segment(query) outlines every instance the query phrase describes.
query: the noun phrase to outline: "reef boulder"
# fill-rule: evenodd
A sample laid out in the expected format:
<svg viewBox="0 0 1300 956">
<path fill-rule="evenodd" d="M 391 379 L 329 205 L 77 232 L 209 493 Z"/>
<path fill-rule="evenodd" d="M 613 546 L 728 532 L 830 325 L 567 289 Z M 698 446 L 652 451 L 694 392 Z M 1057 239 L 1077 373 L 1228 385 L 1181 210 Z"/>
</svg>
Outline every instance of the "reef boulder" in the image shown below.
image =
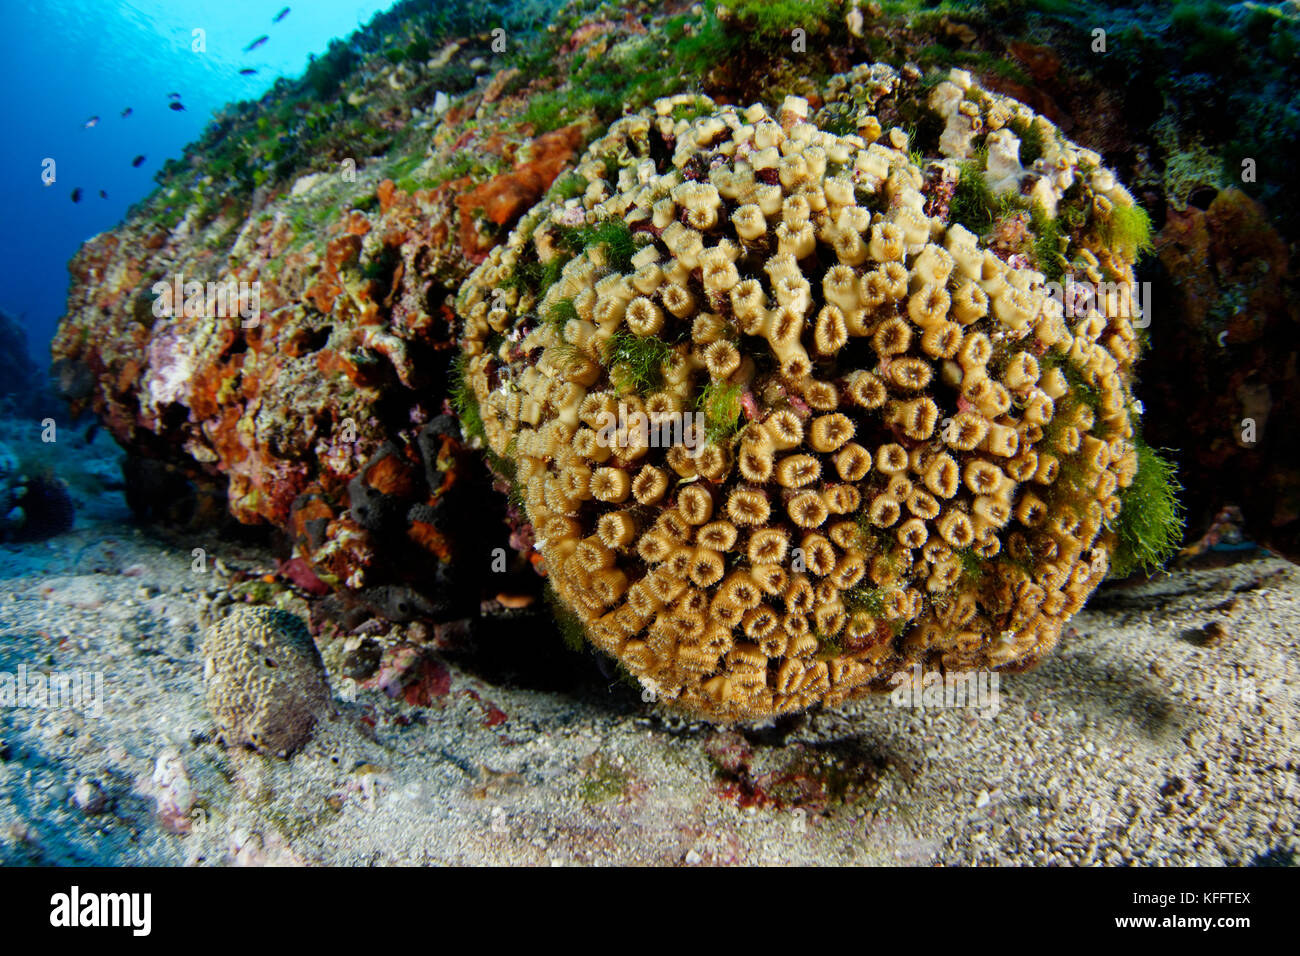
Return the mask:
<svg viewBox="0 0 1300 956">
<path fill-rule="evenodd" d="M 1262 205 L 1235 188 L 1220 191 L 1205 209 L 1171 210 L 1156 242 L 1162 272 L 1157 289 L 1162 298 L 1142 390 L 1153 442 L 1177 449 L 1191 527 L 1198 538 L 1225 508 L 1238 508 L 1246 536 L 1295 560 L 1300 560 L 1300 470 L 1289 425 L 1300 415 L 1300 300 L 1296 296 L 1290 250 L 1267 217 Z"/>
</svg>

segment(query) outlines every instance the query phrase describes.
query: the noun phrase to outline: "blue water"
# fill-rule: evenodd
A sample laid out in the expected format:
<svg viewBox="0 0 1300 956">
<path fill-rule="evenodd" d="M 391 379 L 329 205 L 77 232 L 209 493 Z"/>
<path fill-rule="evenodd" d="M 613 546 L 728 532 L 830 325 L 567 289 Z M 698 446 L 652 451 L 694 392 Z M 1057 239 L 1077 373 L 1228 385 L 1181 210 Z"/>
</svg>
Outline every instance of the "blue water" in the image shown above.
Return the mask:
<svg viewBox="0 0 1300 956">
<path fill-rule="evenodd" d="M 5 94 L 0 101 L 0 125 L 6 145 L 0 152 L 0 310 L 25 319 L 32 356 L 47 364 L 49 341 L 65 307 L 68 285 L 67 263 L 85 239 L 116 226 L 130 205 L 152 192 L 155 172 L 197 138 L 213 112 L 229 102 L 258 98 L 281 76 L 300 76 L 311 53 L 321 54 L 333 37 L 344 37 L 391 4 L 391 0 L 290 0 L 291 12 L 279 23 L 271 22 L 286 0 L 43 0 L 31 4 L 4 3 L 5 30 L 0 35 L 0 68 Z M 42 180 L 43 160 L 55 159 L 55 182 L 47 187 Z M 194 29 L 205 30 L 206 53 L 192 50 Z M 184 112 L 169 109 L 169 92 L 181 92 Z M 265 33 L 270 40 L 246 54 L 243 48 Z M 69 198 L 76 187 L 83 191 L 79 204 Z M 130 164 L 141 153 L 147 158 L 138 169 Z M 82 125 L 96 114 L 100 121 L 91 129 Z M 241 76 L 242 68 L 257 69 L 256 76 Z"/>
</svg>

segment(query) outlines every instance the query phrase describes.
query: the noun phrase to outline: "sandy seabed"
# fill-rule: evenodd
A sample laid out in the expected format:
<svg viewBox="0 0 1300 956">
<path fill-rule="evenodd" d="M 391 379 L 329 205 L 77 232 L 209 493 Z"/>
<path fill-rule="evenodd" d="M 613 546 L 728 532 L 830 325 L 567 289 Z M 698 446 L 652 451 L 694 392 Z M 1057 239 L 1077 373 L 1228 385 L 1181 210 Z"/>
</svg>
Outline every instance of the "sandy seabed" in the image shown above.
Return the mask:
<svg viewBox="0 0 1300 956">
<path fill-rule="evenodd" d="M 195 574 L 189 547 L 134 526 L 117 490 L 93 494 L 94 482 L 77 483 L 80 510 L 75 530 L 42 543 L 0 546 L 0 671 L 103 674 L 102 714 L 70 708 L 0 707 L 0 863 L 9 864 L 782 864 L 1292 864 L 1300 844 L 1300 569 L 1265 555 L 1103 588 L 1076 618 L 1055 654 L 1032 672 L 1000 677 L 997 711 L 897 707 L 885 696 L 763 727 L 721 728 L 672 717 L 621 683 L 587 679 L 559 692 L 489 678 L 471 660 L 449 659 L 450 690 L 425 708 L 334 681 L 337 715 L 290 761 L 222 747 L 204 704 L 199 641 L 228 580 L 220 569 Z M 225 570 L 270 571 L 271 554 L 215 544 Z M 102 439 L 77 459 L 99 476 L 111 474 L 111 444 Z"/>
</svg>

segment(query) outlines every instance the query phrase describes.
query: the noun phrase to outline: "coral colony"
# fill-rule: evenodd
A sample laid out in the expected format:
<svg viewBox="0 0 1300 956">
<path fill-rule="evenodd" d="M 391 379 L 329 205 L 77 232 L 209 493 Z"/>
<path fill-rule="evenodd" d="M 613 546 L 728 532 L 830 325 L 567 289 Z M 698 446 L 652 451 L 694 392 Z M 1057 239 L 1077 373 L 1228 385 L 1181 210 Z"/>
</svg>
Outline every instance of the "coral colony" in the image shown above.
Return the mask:
<svg viewBox="0 0 1300 956">
<path fill-rule="evenodd" d="M 775 114 L 677 95 L 614 123 L 578 163 L 578 195 L 540 203 L 471 277 L 459 297 L 466 370 L 487 444 L 510 463 L 553 588 L 598 648 L 615 657 L 662 701 L 713 719 L 757 718 L 889 689 L 891 676 L 921 663 L 958 671 L 1024 666 L 1046 654 L 1109 569 L 1120 540 L 1114 528 L 1140 464 L 1131 415 L 1131 372 L 1140 350 L 1131 297 L 1119 296 L 1110 315 L 1089 307 L 1072 317 L 1042 287 L 1044 271 L 1067 251 L 1058 239 L 1042 255 L 1051 263 L 1005 261 L 956 216 L 960 187 L 943 209 L 933 184 L 977 176 L 983 193 L 1014 198 L 1051 222 L 1064 202 L 1086 203 L 1104 219 L 1134 203 L 1093 152 L 1074 146 L 1025 106 L 982 90 L 960 69 L 930 89 L 886 66 L 865 66 L 834 80 L 821 113 L 791 95 Z M 653 444 L 624 428 L 610 444 L 596 432 L 622 406 L 655 423 L 699 407 L 702 394 L 732 388 L 740 398 L 701 449 Z M 1088 233 L 1072 243 L 1070 266 L 1092 281 L 1131 287 L 1135 243 Z M 906 130 L 878 120 L 919 99 L 942 126 L 937 157 L 922 157 Z M 1030 169 L 1021 165 L 1015 126 L 1040 130 L 1041 154 Z M 830 132 L 825 119 L 865 101 L 871 106 L 854 117 L 857 133 Z M 553 277 L 535 285 L 512 281 L 520 273 Z"/>
</svg>

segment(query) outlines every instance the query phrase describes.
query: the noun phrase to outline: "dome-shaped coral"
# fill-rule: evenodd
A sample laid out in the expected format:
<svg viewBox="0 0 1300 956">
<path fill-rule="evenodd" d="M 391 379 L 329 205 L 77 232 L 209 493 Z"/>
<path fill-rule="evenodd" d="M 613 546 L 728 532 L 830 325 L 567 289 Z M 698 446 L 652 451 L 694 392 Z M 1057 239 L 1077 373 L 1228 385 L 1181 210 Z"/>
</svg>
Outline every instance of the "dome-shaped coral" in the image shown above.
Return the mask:
<svg viewBox="0 0 1300 956">
<path fill-rule="evenodd" d="M 239 607 L 207 629 L 202 647 L 207 706 L 227 744 L 250 747 L 267 754 L 289 756 L 310 739 L 320 719 L 330 711 L 331 695 L 324 666 L 310 632 L 300 619 L 286 611 L 261 606 Z"/>
<path fill-rule="evenodd" d="M 1107 571 L 1114 519 L 1136 468 L 1128 382 L 1138 350 L 1129 301 L 1081 303 L 1048 294 L 1044 273 L 1131 284 L 1131 249 L 1103 243 L 1108 213 L 1132 201 L 1097 161 L 1019 103 L 981 91 L 960 70 L 934 88 L 876 65 L 831 82 L 828 115 L 852 114 L 855 131 L 843 136 L 810 120 L 806 102 L 790 97 L 776 115 L 679 96 L 616 122 L 577 168 L 588 184 L 580 198 L 544 200 L 469 280 L 459 301 L 467 370 L 490 447 L 510 461 L 556 592 L 583 622 L 591 639 L 666 700 L 720 720 L 761 717 L 890 687 L 889 677 L 917 662 L 956 669 L 1021 667 L 1044 654 Z M 928 161 L 913 152 L 902 123 L 929 129 L 941 155 Z M 1022 167 L 1015 129 L 1030 129 L 1039 155 Z M 1081 210 L 1076 228 L 1055 225 L 1064 210 Z M 1008 239 L 1007 222 L 1017 216 L 1023 235 Z M 698 411 L 704 435 L 690 430 Z"/>
</svg>

